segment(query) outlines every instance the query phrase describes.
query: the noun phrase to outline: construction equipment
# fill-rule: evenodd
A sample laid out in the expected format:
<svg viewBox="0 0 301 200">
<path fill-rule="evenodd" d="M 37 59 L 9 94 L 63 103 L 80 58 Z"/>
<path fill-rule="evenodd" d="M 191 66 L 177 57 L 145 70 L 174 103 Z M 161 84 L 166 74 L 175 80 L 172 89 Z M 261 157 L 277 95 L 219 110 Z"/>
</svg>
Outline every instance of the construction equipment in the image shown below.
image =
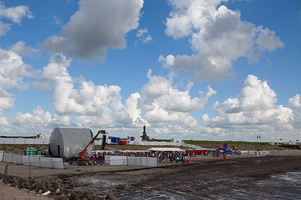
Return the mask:
<svg viewBox="0 0 301 200">
<path fill-rule="evenodd" d="M 87 154 L 88 149 L 90 148 L 96 139 L 99 134 L 102 133 L 100 134 L 104 134 L 106 133 L 105 130 L 99 130 L 97 134 L 94 137 L 88 144 L 84 149 L 83 151 L 78 154 L 78 165 L 93 165 L 97 164 L 97 159 L 94 157 L 89 157 Z"/>
</svg>

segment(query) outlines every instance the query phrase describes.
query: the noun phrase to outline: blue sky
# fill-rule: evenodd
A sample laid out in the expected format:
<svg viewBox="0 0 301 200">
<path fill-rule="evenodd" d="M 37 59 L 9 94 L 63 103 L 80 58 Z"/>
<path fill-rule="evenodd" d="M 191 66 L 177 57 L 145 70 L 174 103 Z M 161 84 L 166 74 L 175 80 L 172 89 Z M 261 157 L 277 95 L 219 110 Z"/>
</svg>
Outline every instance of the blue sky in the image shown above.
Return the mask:
<svg viewBox="0 0 301 200">
<path fill-rule="evenodd" d="M 50 1 L 20 1 L 14 0 L 0 2 L 0 135 L 14 135 L 31 136 L 39 133 L 50 134 L 55 127 L 86 127 L 95 132 L 100 129 L 106 129 L 110 135 L 125 137 L 142 135 L 142 127 L 146 125 L 148 135 L 152 138 L 170 138 L 204 140 L 233 140 L 256 141 L 259 134 L 262 141 L 295 141 L 300 139 L 301 105 L 300 75 L 301 71 L 301 2 L 296 0 L 287 1 L 257 0 L 224 1 L 220 0 L 209 1 L 203 0 L 136 0 L 120 1 L 91 0 L 69 1 L 54 0 Z"/>
</svg>

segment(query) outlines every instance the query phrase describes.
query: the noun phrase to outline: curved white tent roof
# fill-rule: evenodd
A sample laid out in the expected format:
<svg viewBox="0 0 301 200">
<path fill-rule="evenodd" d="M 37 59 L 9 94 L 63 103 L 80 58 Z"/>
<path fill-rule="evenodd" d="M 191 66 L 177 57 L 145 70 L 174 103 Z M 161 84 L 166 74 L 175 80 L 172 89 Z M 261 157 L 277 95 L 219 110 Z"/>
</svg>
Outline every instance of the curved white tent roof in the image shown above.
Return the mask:
<svg viewBox="0 0 301 200">
<path fill-rule="evenodd" d="M 87 145 L 93 138 L 93 134 L 91 130 L 86 128 L 55 128 L 52 132 L 49 142 L 49 144 L 50 150 L 53 156 L 65 158 L 77 157 L 80 152 L 84 150 L 84 149 Z M 93 147 L 93 145 L 92 148 L 88 150 L 90 153 Z"/>
<path fill-rule="evenodd" d="M 147 150 L 150 151 L 161 151 L 159 152 L 164 151 L 173 151 L 171 152 L 178 151 L 185 151 L 185 150 L 178 148 L 165 148 L 153 147 Z"/>
</svg>

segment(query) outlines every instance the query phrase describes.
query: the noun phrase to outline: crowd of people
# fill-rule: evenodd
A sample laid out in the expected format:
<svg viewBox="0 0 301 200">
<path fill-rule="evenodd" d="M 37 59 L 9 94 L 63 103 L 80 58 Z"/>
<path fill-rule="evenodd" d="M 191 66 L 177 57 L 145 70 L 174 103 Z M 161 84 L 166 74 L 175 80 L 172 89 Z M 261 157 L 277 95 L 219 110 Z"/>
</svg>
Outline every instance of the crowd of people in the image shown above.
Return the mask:
<svg viewBox="0 0 301 200">
<path fill-rule="evenodd" d="M 168 152 L 164 151 L 162 152 L 158 152 L 158 161 L 164 163 L 167 161 L 171 162 L 170 163 L 174 162 L 178 163 L 179 162 L 185 163 L 187 158 L 187 154 L 183 151 L 183 152 L 176 151 Z"/>
<path fill-rule="evenodd" d="M 172 162 L 179 163 L 186 163 L 187 158 L 191 158 L 195 156 L 195 155 L 194 151 L 150 151 L 146 150 L 146 151 L 141 150 L 133 151 L 124 151 L 114 150 L 112 151 L 97 151 L 93 153 L 93 155 L 100 163 L 104 163 L 105 157 L 106 155 L 117 156 L 122 156 L 143 157 L 156 157 L 158 158 L 158 162 L 163 163 L 167 162 L 174 163 Z M 208 152 L 205 153 L 200 155 L 204 156 L 208 155 Z"/>
<path fill-rule="evenodd" d="M 104 163 L 105 157 L 106 155 L 115 156 L 124 156 L 141 157 L 155 157 L 153 156 L 155 155 L 148 151 L 122 151 L 115 150 L 111 151 L 99 151 L 93 152 L 93 157 L 95 157 L 100 163 Z"/>
</svg>

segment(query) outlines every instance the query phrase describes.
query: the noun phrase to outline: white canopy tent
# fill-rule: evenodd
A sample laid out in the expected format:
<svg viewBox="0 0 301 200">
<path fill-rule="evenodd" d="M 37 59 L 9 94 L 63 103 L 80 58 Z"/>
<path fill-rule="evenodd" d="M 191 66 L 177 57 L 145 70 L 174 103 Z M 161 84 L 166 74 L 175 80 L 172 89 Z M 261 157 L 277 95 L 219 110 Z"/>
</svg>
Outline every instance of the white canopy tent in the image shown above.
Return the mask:
<svg viewBox="0 0 301 200">
<path fill-rule="evenodd" d="M 157 147 L 153 147 L 147 150 L 150 151 L 156 151 L 160 152 L 167 151 L 171 152 L 180 151 L 182 152 L 186 150 L 184 150 L 179 148 L 163 148 Z"/>
</svg>

